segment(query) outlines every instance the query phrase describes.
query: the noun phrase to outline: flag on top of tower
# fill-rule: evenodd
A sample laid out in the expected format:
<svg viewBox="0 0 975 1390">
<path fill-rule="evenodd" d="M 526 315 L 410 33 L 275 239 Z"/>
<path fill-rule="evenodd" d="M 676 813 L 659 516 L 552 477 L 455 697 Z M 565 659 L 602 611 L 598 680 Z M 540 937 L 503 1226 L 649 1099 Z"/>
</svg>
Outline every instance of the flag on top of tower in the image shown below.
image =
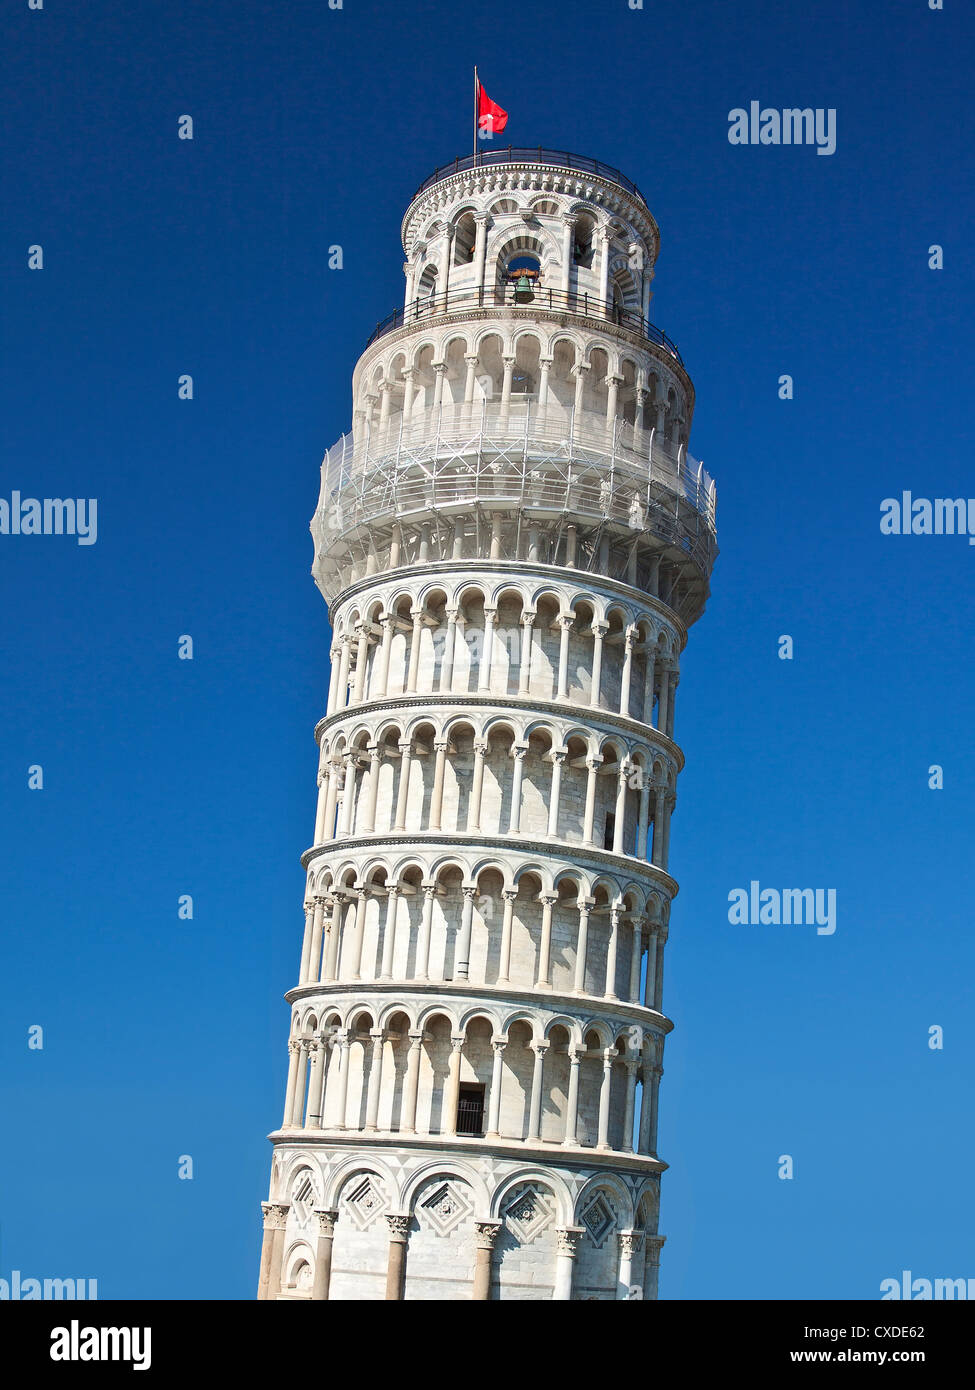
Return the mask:
<svg viewBox="0 0 975 1390">
<path fill-rule="evenodd" d="M 496 103 L 489 98 L 483 86 L 477 78 L 475 68 L 475 78 L 477 89 L 477 108 L 478 130 L 482 139 L 487 139 L 504 131 L 508 118 L 508 113 Z"/>
</svg>

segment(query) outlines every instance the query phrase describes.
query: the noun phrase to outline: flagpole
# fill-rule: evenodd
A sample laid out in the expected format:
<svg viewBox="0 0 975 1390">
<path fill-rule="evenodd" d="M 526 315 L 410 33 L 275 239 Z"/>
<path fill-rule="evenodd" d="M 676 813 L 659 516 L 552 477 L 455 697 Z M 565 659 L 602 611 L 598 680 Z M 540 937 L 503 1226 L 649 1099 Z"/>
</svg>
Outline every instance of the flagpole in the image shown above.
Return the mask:
<svg viewBox="0 0 975 1390">
<path fill-rule="evenodd" d="M 478 84 L 477 67 L 475 64 L 474 69 L 474 113 L 473 136 L 473 166 L 476 167 L 477 152 L 478 102 Z"/>
</svg>

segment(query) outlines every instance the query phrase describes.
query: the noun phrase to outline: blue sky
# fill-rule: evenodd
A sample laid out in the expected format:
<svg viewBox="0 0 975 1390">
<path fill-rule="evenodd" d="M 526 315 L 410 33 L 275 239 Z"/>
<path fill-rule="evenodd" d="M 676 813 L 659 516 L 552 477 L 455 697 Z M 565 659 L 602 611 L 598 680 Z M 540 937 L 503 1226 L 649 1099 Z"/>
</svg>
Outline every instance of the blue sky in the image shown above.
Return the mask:
<svg viewBox="0 0 975 1390">
<path fill-rule="evenodd" d="M 315 727 L 329 675 L 326 609 L 309 576 L 319 460 L 349 423 L 351 370 L 374 324 L 402 301 L 401 212 L 431 169 L 470 150 L 471 66 L 510 115 L 505 141 L 573 150 L 618 165 L 643 189 L 663 234 L 650 316 L 677 342 L 698 391 L 691 448 L 717 480 L 720 553 L 710 602 L 684 657 L 676 731 L 686 754 L 670 857 L 681 886 L 668 947 L 665 1004 L 675 1022 L 661 1095 L 663 1297 L 875 1298 L 885 1276 L 971 1277 L 972 878 L 972 549 L 959 537 L 881 537 L 879 503 L 889 495 L 968 496 L 971 486 L 972 193 L 969 108 L 972 19 L 955 0 L 822 5 L 550 3 L 481 6 L 291 3 L 110 3 L 6 12 L 1 495 L 98 497 L 98 541 L 0 535 L 4 717 L 0 725 L 3 867 L 0 1272 L 98 1278 L 101 1297 L 254 1297 L 272 1129 L 283 1107 L 288 1012 L 280 996 L 295 980 L 302 928 L 300 852 L 312 837 Z M 837 149 L 730 146 L 727 113 L 749 103 L 836 108 Z M 836 889 L 838 931 L 728 924 L 728 892 L 750 883 Z M 194 921 L 176 919 L 181 893 L 194 895 Z M 44 246 L 44 270 L 27 270 L 27 247 Z M 177 400 L 177 376 L 189 372 L 196 398 Z M 44 1051 L 27 1050 L 28 1027 L 44 1026 Z M 194 141 L 176 139 L 181 114 L 194 116 Z M 780 634 L 794 637 L 795 660 L 777 659 Z M 182 633 L 193 635 L 195 660 L 176 659 Z M 794 376 L 795 400 L 777 399 L 781 374 Z M 927 789 L 932 763 L 944 765 L 944 790 Z M 776 1161 L 788 1152 L 797 1176 L 779 1181 Z M 327 269 L 331 244 L 344 246 L 344 270 Z M 26 788 L 31 764 L 44 767 L 44 790 Z M 928 269 L 930 244 L 944 246 L 944 270 Z M 194 1157 L 193 1181 L 176 1178 L 181 1154 Z M 929 1026 L 944 1028 L 943 1051 L 927 1048 Z"/>
</svg>

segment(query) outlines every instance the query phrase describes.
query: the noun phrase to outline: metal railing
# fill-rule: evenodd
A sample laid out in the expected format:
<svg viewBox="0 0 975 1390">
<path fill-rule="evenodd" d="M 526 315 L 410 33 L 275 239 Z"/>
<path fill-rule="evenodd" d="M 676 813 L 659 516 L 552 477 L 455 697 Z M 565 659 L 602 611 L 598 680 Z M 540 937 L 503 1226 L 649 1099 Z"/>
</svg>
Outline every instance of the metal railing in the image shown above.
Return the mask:
<svg viewBox="0 0 975 1390">
<path fill-rule="evenodd" d="M 658 438 L 653 429 L 640 429 L 618 418 L 611 423 L 593 412 L 514 399 L 508 402 L 455 403 L 392 419 L 384 429 L 364 429 L 358 439 L 347 433 L 326 453 L 322 466 L 322 487 L 313 527 L 323 544 L 381 517 L 448 508 L 464 503 L 578 513 L 638 530 L 648 528 L 682 549 L 707 574 L 716 553 L 716 487 L 700 462 Z"/>
<path fill-rule="evenodd" d="M 437 182 L 452 175 L 476 167 L 490 167 L 513 163 L 535 163 L 590 174 L 616 184 L 637 198 L 647 207 L 647 202 L 637 185 L 618 169 L 595 159 L 563 151 L 541 148 L 509 147 L 487 150 L 455 159 L 452 163 L 437 168 L 417 189 L 411 202 L 425 190 Z"/>
<path fill-rule="evenodd" d="M 529 318 L 533 312 L 544 310 L 596 317 L 632 332 L 663 348 L 683 367 L 683 361 L 675 343 L 637 310 L 629 309 L 586 292 L 556 290 L 535 286 L 530 300 L 518 301 L 513 284 L 501 287 L 464 288 L 415 298 L 405 307 L 394 311 L 377 324 L 366 345 L 366 349 L 382 336 L 399 328 L 423 323 L 438 316 L 454 313 L 466 313 L 475 308 L 515 310 L 524 309 Z"/>
</svg>

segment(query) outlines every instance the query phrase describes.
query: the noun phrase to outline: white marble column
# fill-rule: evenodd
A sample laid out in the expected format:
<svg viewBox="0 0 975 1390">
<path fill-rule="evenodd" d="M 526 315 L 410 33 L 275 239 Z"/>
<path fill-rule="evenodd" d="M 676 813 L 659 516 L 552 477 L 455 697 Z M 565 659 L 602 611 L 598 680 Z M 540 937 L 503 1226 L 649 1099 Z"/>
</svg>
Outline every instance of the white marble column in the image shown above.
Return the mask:
<svg viewBox="0 0 975 1390">
<path fill-rule="evenodd" d="M 502 889 L 502 897 L 504 905 L 502 929 L 499 959 L 499 968 L 498 985 L 507 985 L 509 981 L 510 960 L 512 937 L 514 903 L 517 896 L 517 889 Z"/>
<path fill-rule="evenodd" d="M 455 1136 L 457 1132 L 457 1113 L 458 1109 L 461 1068 L 461 1057 L 464 1040 L 463 1035 L 452 1035 L 448 1074 L 441 1119 L 441 1129 L 446 1136 Z"/>
<path fill-rule="evenodd" d="M 474 757 L 473 777 L 468 809 L 467 832 L 472 833 L 480 830 L 480 814 L 483 789 L 484 765 L 488 747 L 487 743 L 482 740 L 476 740 L 473 745 Z"/>
<path fill-rule="evenodd" d="M 565 1228 L 557 1230 L 558 1242 L 554 1285 L 552 1297 L 553 1301 L 571 1301 L 572 1291 L 573 1270 L 579 1242 L 584 1233 L 583 1228 Z"/>
<path fill-rule="evenodd" d="M 383 1055 L 384 1033 L 383 1029 L 370 1029 L 372 1044 L 367 1092 L 365 1130 L 376 1131 L 378 1124 L 378 1118 Z"/>
<path fill-rule="evenodd" d="M 601 673 L 603 638 L 608 630 L 608 624 L 594 623 L 591 628 L 593 635 L 593 655 L 590 700 L 590 706 L 594 708 L 600 708 L 600 695 Z"/>
<path fill-rule="evenodd" d="M 416 1132 L 416 1116 L 421 1052 L 423 1036 L 421 1031 L 409 1031 L 410 1041 L 404 1085 L 400 1130 L 405 1134 L 412 1134 Z"/>
<path fill-rule="evenodd" d="M 552 768 L 552 775 L 550 789 L 550 799 L 548 811 L 547 835 L 551 838 L 557 838 L 560 806 L 562 770 L 567 754 L 566 750 L 560 750 L 556 749 L 551 752 Z"/>
<path fill-rule="evenodd" d="M 512 745 L 511 754 L 514 760 L 509 826 L 509 834 L 516 835 L 520 832 L 521 807 L 524 760 L 528 750 L 528 745 L 516 743 Z"/>
<path fill-rule="evenodd" d="M 401 740 L 398 745 L 401 754 L 400 773 L 398 788 L 394 827 L 394 832 L 403 832 L 406 828 L 412 755 L 412 740 Z"/>
<path fill-rule="evenodd" d="M 392 980 L 392 975 L 400 888 L 396 883 L 387 888 L 387 907 L 384 927 L 383 944 L 380 976 L 381 980 Z"/>
<path fill-rule="evenodd" d="M 578 1111 L 580 1055 L 576 1048 L 570 1047 L 568 1053 L 570 1066 L 566 1113 L 566 1124 L 563 1145 L 569 1147 L 576 1147 L 578 1143 L 577 1131 L 578 1123 Z"/>
<path fill-rule="evenodd" d="M 530 1095 L 528 1141 L 539 1141 L 543 1095 L 544 1075 L 544 1058 L 549 1046 L 549 1042 L 533 1042 L 531 1046 L 534 1056 L 533 1071 Z"/>
<path fill-rule="evenodd" d="M 500 1113 L 503 1078 L 503 1055 L 508 1039 L 501 1037 L 492 1037 L 493 1060 L 492 1073 L 489 1095 L 488 1127 L 485 1139 L 500 1138 Z"/>
<path fill-rule="evenodd" d="M 584 845 L 588 847 L 594 846 L 594 825 L 596 790 L 596 781 L 598 770 L 603 760 L 601 755 L 586 758 L 586 765 L 588 773 L 587 788 L 584 815 L 583 840 Z"/>
<path fill-rule="evenodd" d="M 471 945 L 474 901 L 477 891 L 476 885 L 466 885 L 462 887 L 463 899 L 462 919 L 457 939 L 455 970 L 455 978 L 462 980 L 469 980 Z"/>
<path fill-rule="evenodd" d="M 551 963 L 551 949 L 552 919 L 554 907 L 558 900 L 558 893 L 543 893 L 539 895 L 542 905 L 542 916 L 536 985 L 537 990 L 548 990 L 552 988 L 550 979 Z"/>
<path fill-rule="evenodd" d="M 599 1096 L 598 1129 L 597 1149 L 606 1150 L 610 1148 L 609 1137 L 610 1099 L 611 1093 L 612 1067 L 616 1054 L 614 1048 L 606 1048 L 602 1054 L 602 1064 L 603 1070 Z"/>
</svg>

